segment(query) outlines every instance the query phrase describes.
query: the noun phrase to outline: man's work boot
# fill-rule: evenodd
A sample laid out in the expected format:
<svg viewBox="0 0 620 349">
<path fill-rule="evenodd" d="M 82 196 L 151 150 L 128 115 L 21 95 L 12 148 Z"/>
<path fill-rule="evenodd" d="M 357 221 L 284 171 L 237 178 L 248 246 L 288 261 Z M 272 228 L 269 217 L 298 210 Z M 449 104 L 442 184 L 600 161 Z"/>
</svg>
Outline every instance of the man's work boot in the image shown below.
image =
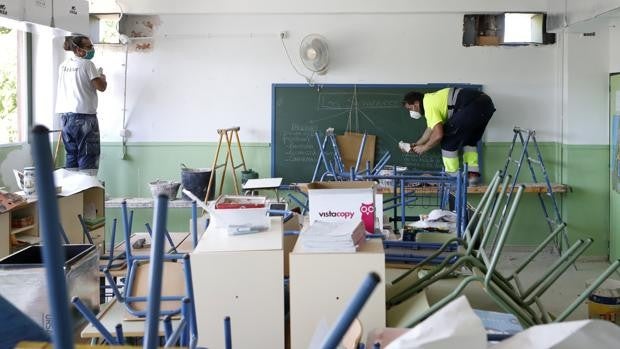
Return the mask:
<svg viewBox="0 0 620 349">
<path fill-rule="evenodd" d="M 481 178 L 480 173 L 476 172 L 468 172 L 468 185 L 471 186 L 476 186 L 480 184 L 481 182 Z"/>
</svg>

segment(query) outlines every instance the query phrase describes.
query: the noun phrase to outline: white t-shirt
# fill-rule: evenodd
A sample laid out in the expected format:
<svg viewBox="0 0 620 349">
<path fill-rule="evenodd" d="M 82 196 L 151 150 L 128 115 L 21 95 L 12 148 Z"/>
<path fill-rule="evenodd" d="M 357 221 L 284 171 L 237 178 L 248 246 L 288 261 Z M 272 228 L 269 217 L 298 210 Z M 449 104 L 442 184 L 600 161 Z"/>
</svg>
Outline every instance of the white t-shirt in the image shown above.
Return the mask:
<svg viewBox="0 0 620 349">
<path fill-rule="evenodd" d="M 56 113 L 72 113 L 95 114 L 97 109 L 98 101 L 96 90 L 91 81 L 100 76 L 93 62 L 83 58 L 74 56 L 65 60 L 61 65 L 59 69 L 59 74 L 56 107 Z"/>
</svg>

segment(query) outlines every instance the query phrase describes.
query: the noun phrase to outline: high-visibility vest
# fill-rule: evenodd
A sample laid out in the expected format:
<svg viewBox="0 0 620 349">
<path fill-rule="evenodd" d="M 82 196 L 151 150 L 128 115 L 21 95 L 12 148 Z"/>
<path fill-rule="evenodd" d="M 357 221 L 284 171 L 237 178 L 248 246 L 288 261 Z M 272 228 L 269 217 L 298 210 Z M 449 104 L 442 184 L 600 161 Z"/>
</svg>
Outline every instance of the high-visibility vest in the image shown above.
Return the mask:
<svg viewBox="0 0 620 349">
<path fill-rule="evenodd" d="M 450 88 L 448 93 L 447 108 L 447 119 L 449 119 L 452 115 L 455 108 L 458 95 L 461 90 L 461 88 Z"/>
</svg>

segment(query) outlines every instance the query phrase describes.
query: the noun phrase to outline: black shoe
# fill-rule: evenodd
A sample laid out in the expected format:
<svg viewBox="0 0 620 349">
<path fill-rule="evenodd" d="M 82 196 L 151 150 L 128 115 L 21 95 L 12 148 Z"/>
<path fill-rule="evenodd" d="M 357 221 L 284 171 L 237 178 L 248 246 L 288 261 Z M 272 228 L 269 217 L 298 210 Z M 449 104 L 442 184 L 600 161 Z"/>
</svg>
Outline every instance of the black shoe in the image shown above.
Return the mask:
<svg viewBox="0 0 620 349">
<path fill-rule="evenodd" d="M 481 178 L 480 173 L 476 172 L 468 172 L 468 185 L 471 186 L 476 186 L 480 184 L 481 182 Z"/>
</svg>

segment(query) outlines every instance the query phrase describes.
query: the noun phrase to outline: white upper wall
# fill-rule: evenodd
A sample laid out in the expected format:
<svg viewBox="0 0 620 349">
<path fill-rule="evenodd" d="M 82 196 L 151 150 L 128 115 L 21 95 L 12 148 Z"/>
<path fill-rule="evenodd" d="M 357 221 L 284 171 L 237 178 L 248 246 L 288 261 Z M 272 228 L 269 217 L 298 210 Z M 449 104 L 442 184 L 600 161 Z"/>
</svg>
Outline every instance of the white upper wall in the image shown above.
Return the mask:
<svg viewBox="0 0 620 349">
<path fill-rule="evenodd" d="M 594 36 L 584 36 L 580 33 L 568 32 L 564 34 L 565 42 L 565 61 L 566 67 L 564 77 L 565 91 L 564 126 L 564 136 L 563 143 L 568 144 L 608 144 L 609 124 L 608 110 L 609 64 L 610 59 L 609 49 L 610 45 L 609 38 L 609 30 L 605 27 L 601 27 Z"/>
<path fill-rule="evenodd" d="M 287 59 L 278 36 L 279 31 L 286 30 L 291 35 L 285 42 L 295 65 L 306 73 L 299 60 L 298 47 L 304 35 L 315 32 L 323 34 L 330 43 L 331 66 L 327 75 L 316 78 L 319 83 L 371 83 L 384 84 L 456 82 L 482 84 L 496 104 L 497 111 L 487 129 L 487 141 L 511 141 L 513 126 L 536 128 L 541 141 L 558 141 L 561 137 L 558 116 L 560 96 L 557 74 L 558 45 L 531 47 L 462 47 L 463 14 L 342 14 L 320 15 L 233 15 L 164 15 L 156 27 L 151 51 L 129 53 L 127 100 L 127 127 L 132 133 L 131 141 L 214 141 L 217 136 L 215 129 L 241 125 L 243 141 L 270 142 L 271 122 L 271 84 L 276 83 L 305 83 L 304 79 L 296 74 Z M 103 67 L 108 79 L 108 90 L 100 95 L 99 117 L 104 141 L 118 141 L 122 122 L 123 48 L 116 46 L 98 46 L 95 64 Z"/>
<path fill-rule="evenodd" d="M 609 38 L 610 56 L 609 54 L 610 59 L 609 61 L 610 73 L 620 73 L 620 19 L 615 19 L 612 21 L 612 25 L 609 30 L 610 32 Z"/>
<path fill-rule="evenodd" d="M 330 13 L 334 14 L 353 13 L 460 13 L 476 11 L 540 11 L 546 9 L 546 4 L 539 0 L 522 0 L 518 2 L 507 0 L 443 0 L 439 1 L 419 0 L 392 0 L 388 1 L 366 0 L 316 0 L 312 1 L 290 0 L 264 0 L 260 1 L 250 0 L 184 0 L 180 1 L 160 0 L 117 0 L 125 12 L 136 14 L 212 14 L 216 13 L 255 14 L 323 14 Z M 115 0 L 90 0 L 90 13 L 119 12 Z"/>
<path fill-rule="evenodd" d="M 555 30 L 562 27 L 569 26 L 593 19 L 616 9 L 620 8 L 620 0 L 547 0 L 548 6 L 548 15 L 553 18 L 548 26 L 548 30 Z"/>
</svg>

